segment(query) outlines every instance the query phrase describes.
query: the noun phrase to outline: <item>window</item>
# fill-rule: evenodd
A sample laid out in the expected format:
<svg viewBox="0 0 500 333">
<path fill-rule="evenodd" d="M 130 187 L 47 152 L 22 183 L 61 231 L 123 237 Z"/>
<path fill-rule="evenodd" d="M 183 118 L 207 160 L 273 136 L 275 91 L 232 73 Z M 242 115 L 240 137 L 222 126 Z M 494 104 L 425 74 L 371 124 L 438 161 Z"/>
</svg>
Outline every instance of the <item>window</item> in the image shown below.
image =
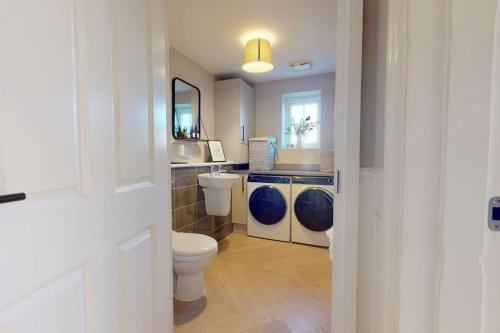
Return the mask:
<svg viewBox="0 0 500 333">
<path fill-rule="evenodd" d="M 185 129 L 190 130 L 194 122 L 193 121 L 193 116 L 192 111 L 191 104 L 175 104 L 176 127 L 177 129 L 177 127 L 181 130 Z"/>
<path fill-rule="evenodd" d="M 282 97 L 283 108 L 282 125 L 282 148 L 287 149 L 320 149 L 321 93 L 320 89 L 315 91 L 310 91 L 284 94 Z M 302 136 L 296 133 L 301 123 L 309 124 L 310 130 Z"/>
</svg>

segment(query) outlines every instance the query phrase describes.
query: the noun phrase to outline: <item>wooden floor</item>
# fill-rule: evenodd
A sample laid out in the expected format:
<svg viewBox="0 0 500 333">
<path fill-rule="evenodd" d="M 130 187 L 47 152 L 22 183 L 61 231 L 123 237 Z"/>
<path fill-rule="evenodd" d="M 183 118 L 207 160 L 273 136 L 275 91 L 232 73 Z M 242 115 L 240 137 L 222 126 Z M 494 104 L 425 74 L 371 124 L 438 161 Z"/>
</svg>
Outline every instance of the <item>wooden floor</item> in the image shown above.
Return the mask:
<svg viewBox="0 0 500 333">
<path fill-rule="evenodd" d="M 174 302 L 175 333 L 187 332 L 192 333 L 222 333 L 226 332 L 237 333 L 274 333 L 295 332 L 299 333 L 330 332 L 331 286 L 331 266 L 327 249 L 252 238 L 241 234 L 233 233 L 219 244 L 219 253 L 214 260 L 205 271 L 207 296 L 197 303 L 188 303 Z"/>
</svg>

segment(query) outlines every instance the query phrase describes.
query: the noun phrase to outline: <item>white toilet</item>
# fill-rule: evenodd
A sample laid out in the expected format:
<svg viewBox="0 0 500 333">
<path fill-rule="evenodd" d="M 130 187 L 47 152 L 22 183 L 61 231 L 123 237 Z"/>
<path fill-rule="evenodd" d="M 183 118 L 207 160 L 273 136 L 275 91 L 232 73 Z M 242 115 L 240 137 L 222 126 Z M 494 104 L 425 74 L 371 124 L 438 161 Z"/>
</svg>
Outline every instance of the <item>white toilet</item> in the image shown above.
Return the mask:
<svg viewBox="0 0 500 333">
<path fill-rule="evenodd" d="M 190 233 L 183 233 L 172 231 L 172 238 L 173 259 L 174 281 L 174 296 L 176 300 L 187 302 L 195 301 L 204 296 L 205 292 L 204 279 L 203 270 L 217 253 L 218 249 L 218 244 L 216 240 L 211 237 L 205 235 Z"/>
</svg>

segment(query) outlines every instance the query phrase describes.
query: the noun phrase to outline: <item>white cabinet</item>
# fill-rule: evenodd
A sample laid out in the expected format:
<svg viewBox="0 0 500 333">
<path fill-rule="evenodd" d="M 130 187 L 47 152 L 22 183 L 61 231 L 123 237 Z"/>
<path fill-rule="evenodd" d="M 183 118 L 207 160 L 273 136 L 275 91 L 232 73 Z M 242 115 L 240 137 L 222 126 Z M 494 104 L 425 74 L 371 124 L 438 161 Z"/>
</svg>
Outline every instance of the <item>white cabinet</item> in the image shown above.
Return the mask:
<svg viewBox="0 0 500 333">
<path fill-rule="evenodd" d="M 232 188 L 232 219 L 233 223 L 239 225 L 244 225 L 239 228 L 235 225 L 235 231 L 244 230 L 247 223 L 247 214 L 248 210 L 247 197 L 247 181 L 248 175 L 240 175 L 240 179 L 238 183 Z"/>
<path fill-rule="evenodd" d="M 241 164 L 248 163 L 248 138 L 255 136 L 255 96 L 254 89 L 241 79 L 231 79 L 215 82 L 215 138 L 221 140 L 227 160 L 233 161 L 237 164 Z"/>
</svg>

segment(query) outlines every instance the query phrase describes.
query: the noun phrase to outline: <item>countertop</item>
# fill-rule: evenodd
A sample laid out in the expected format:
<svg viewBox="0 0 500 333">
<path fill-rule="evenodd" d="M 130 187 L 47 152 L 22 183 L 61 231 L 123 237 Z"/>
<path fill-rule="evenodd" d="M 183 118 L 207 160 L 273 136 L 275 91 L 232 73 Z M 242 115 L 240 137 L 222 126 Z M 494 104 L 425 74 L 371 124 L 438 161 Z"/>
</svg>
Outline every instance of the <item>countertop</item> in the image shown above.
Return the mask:
<svg viewBox="0 0 500 333">
<path fill-rule="evenodd" d="M 293 176 L 330 176 L 330 177 L 334 175 L 332 171 L 332 173 L 318 171 L 300 170 L 281 170 L 261 171 L 239 170 L 234 170 L 229 173 L 238 174 L 255 174 L 270 175 Z"/>
<path fill-rule="evenodd" d="M 231 161 L 227 161 L 229 162 L 209 162 L 189 163 L 171 163 L 171 168 L 174 169 L 180 168 L 199 167 L 214 166 L 219 165 L 221 166 L 232 165 L 235 163 Z"/>
</svg>

